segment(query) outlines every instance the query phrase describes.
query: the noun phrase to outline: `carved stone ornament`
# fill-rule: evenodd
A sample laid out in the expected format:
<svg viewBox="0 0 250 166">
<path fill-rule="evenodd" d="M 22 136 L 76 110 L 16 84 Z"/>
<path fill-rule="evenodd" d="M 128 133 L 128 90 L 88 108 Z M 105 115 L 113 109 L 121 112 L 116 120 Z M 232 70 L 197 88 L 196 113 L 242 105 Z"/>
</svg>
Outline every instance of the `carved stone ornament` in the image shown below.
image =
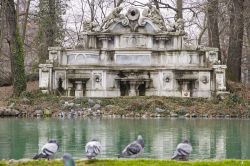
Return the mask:
<svg viewBox="0 0 250 166">
<path fill-rule="evenodd" d="M 124 26 L 128 25 L 129 21 L 127 17 L 126 18 L 124 14 L 120 14 L 120 12 L 121 12 L 123 8 L 121 7 L 116 7 L 116 8 L 112 10 L 112 11 L 105 19 L 100 28 L 104 31 L 108 30 L 113 23 L 116 23 L 121 22 L 123 26 Z"/>
<path fill-rule="evenodd" d="M 94 80 L 96 83 L 100 83 L 102 80 L 101 76 L 99 75 L 94 75 Z"/>
<path fill-rule="evenodd" d="M 54 54 L 53 55 L 58 53 L 58 51 L 54 50 L 50 51 L 50 54 Z"/>
<path fill-rule="evenodd" d="M 96 22 L 86 21 L 84 22 L 83 23 L 83 32 L 89 32 L 98 31 L 99 27 L 98 29 L 98 24 Z"/>
<path fill-rule="evenodd" d="M 200 80 L 203 84 L 207 84 L 209 81 L 207 76 L 202 76 Z"/>
<path fill-rule="evenodd" d="M 167 30 L 165 24 L 164 20 L 159 10 L 152 5 L 151 4 L 147 4 L 148 8 L 149 9 L 144 9 L 142 13 L 143 16 L 148 18 L 152 20 L 152 22 L 158 26 L 162 31 L 166 31 Z"/>
<path fill-rule="evenodd" d="M 140 13 L 138 9 L 133 7 L 128 10 L 126 15 L 130 21 L 134 21 L 139 19 L 140 15 Z"/>
<path fill-rule="evenodd" d="M 171 80 L 169 76 L 165 76 L 163 79 L 165 83 L 166 82 L 167 83 L 171 81 L 169 80 Z"/>
<path fill-rule="evenodd" d="M 41 70 L 43 71 L 41 72 L 48 72 L 49 70 L 47 66 L 43 66 Z"/>
</svg>

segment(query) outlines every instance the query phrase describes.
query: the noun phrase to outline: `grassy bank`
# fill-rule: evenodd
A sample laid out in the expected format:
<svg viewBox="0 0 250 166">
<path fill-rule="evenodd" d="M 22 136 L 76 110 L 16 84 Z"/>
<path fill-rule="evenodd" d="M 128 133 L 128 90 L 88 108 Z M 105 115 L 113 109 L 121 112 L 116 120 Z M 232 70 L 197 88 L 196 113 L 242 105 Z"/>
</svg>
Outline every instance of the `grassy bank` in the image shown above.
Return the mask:
<svg viewBox="0 0 250 166">
<path fill-rule="evenodd" d="M 96 160 L 94 161 L 76 161 L 76 165 L 79 166 L 167 166 L 217 166 L 249 166 L 250 164 L 250 160 L 222 160 L 214 161 L 210 160 L 206 161 L 193 161 L 181 162 L 177 161 L 161 160 Z M 46 161 L 42 160 L 44 161 L 37 161 L 17 162 L 10 162 L 2 161 L 0 162 L 0 166 L 51 166 L 63 166 L 63 162 L 61 161 Z"/>
<path fill-rule="evenodd" d="M 250 118 L 250 88 L 244 86 L 240 84 L 232 83 L 229 87 L 231 93 L 226 96 L 219 96 L 207 99 L 203 98 L 181 98 L 175 97 L 145 96 L 104 98 L 89 98 L 85 97 L 76 99 L 72 97 L 68 97 L 58 96 L 54 94 L 42 94 L 40 90 L 34 90 L 23 92 L 20 97 L 16 98 L 9 97 L 4 99 L 0 99 L 0 109 L 2 102 L 2 106 L 8 106 L 12 105 L 12 107 L 20 112 L 20 114 L 29 117 L 36 116 L 36 110 L 42 110 L 38 113 L 46 117 L 51 116 L 58 116 L 58 113 L 65 112 L 76 111 L 73 113 L 85 113 L 78 116 L 85 117 L 99 115 L 111 115 L 129 117 L 166 117 L 174 115 L 192 117 L 218 117 L 223 118 L 225 117 Z M 87 111 L 91 107 L 91 112 L 86 113 Z M 3 112 L 2 116 L 6 114 Z M 97 107 L 94 105 L 100 105 Z M 1 115 L 1 109 L 0 111 L 0 117 Z M 84 110 L 81 112 L 78 110 Z M 93 112 L 97 110 L 99 112 Z"/>
<path fill-rule="evenodd" d="M 102 115 L 116 115 L 120 116 L 124 115 L 130 117 L 139 117 L 145 115 L 148 117 L 152 115 L 155 116 L 158 114 L 161 114 L 161 116 L 168 116 L 174 113 L 182 116 L 189 114 L 191 116 L 197 116 L 218 117 L 216 116 L 225 117 L 225 116 L 232 117 L 249 117 L 250 113 L 249 100 L 245 100 L 244 98 L 232 94 L 227 96 L 222 100 L 215 98 L 211 99 L 197 98 L 186 98 L 168 97 L 148 96 L 128 97 L 106 98 L 92 98 L 93 101 L 100 104 L 100 110 Z M 14 103 L 16 109 L 22 112 L 32 113 L 37 109 L 46 110 L 50 110 L 55 116 L 57 112 L 64 111 L 66 112 L 74 110 L 78 110 L 90 107 L 89 98 L 84 97 L 79 99 L 60 97 L 52 95 L 42 94 L 39 92 L 34 92 L 30 93 L 25 93 L 22 97 L 13 99 L 11 97 L 8 101 L 9 104 Z M 65 102 L 72 103 L 72 106 L 63 108 L 61 103 Z M 157 108 L 165 110 L 159 113 L 156 112 Z"/>
</svg>

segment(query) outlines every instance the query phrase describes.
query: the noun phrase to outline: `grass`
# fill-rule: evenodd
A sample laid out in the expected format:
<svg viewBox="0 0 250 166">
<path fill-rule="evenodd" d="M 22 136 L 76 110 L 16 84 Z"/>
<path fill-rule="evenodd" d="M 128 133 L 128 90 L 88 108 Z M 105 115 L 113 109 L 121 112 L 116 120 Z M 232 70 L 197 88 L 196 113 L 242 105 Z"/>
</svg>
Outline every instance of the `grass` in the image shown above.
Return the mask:
<svg viewBox="0 0 250 166">
<path fill-rule="evenodd" d="M 79 166 L 167 166 L 217 166 L 249 166 L 250 164 L 250 160 L 214 160 L 194 161 L 184 161 L 186 162 L 180 161 L 160 160 L 155 160 L 140 159 L 136 160 L 94 160 L 90 161 L 86 160 L 82 160 L 76 161 L 76 165 Z M 49 161 L 42 160 L 38 161 L 0 161 L 0 166 L 49 166 L 63 166 L 63 162 L 59 160 Z"/>
</svg>

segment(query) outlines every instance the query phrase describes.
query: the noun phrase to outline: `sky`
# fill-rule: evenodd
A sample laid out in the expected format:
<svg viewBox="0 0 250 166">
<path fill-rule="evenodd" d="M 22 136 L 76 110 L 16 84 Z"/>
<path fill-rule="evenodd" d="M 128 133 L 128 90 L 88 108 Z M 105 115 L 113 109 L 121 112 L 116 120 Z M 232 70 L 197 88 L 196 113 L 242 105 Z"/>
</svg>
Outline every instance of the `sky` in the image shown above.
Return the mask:
<svg viewBox="0 0 250 166">
<path fill-rule="evenodd" d="M 79 34 L 82 30 L 82 22 L 85 20 L 90 20 L 90 10 L 86 0 L 69 0 L 68 2 L 68 6 L 67 11 L 63 18 L 65 22 L 65 29 L 67 29 L 66 40 L 66 42 L 70 43 L 74 45 L 77 41 L 77 34 Z M 185 25 L 185 30 L 187 33 L 187 38 L 195 44 L 201 29 L 198 27 L 203 26 L 203 21 L 204 14 L 201 12 L 199 12 L 198 16 L 194 18 L 193 16 L 193 12 L 190 11 L 192 10 L 184 10 L 183 15 L 186 22 Z M 174 21 L 174 17 L 175 13 L 173 10 L 169 9 L 161 9 L 162 16 L 164 17 L 167 24 L 172 24 Z M 104 1 L 100 4 L 102 5 L 104 9 L 104 14 L 105 12 L 108 16 L 108 13 L 112 12 L 113 6 L 112 0 L 95 0 L 96 5 L 99 1 Z M 183 8 L 199 6 L 198 4 L 202 3 L 205 0 L 183 0 Z M 126 13 L 127 10 L 135 0 L 126 0 L 127 3 L 121 5 L 125 9 L 123 9 L 122 13 Z M 104 19 L 103 18 L 102 13 L 100 9 L 97 9 L 97 13 L 98 19 L 95 21 L 100 22 Z M 162 0 L 162 2 L 165 2 L 175 7 L 175 0 Z M 150 2 L 147 0 L 136 0 L 140 3 L 135 3 L 137 4 Z M 139 6 L 135 6 L 141 10 L 144 8 L 140 6 Z M 197 8 L 193 8 L 194 11 Z"/>
</svg>

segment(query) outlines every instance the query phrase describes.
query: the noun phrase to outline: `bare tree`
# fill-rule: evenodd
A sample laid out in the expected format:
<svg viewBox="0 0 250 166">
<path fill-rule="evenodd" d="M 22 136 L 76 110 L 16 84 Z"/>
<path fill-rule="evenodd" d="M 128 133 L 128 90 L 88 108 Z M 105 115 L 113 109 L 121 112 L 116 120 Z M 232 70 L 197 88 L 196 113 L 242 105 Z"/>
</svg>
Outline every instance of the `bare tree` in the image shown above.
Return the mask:
<svg viewBox="0 0 250 166">
<path fill-rule="evenodd" d="M 218 0 L 208 0 L 207 5 L 207 18 L 208 41 L 208 45 L 211 47 L 215 47 L 220 49 L 219 31 L 218 24 Z M 218 59 L 221 60 L 221 54 L 219 53 Z"/>
<path fill-rule="evenodd" d="M 182 20 L 183 16 L 183 10 L 182 12 L 183 8 L 183 1 L 181 0 L 176 0 L 177 16 L 177 18 L 181 18 Z"/>
<path fill-rule="evenodd" d="M 29 13 L 31 0 L 28 0 L 27 3 L 25 12 L 24 21 L 22 27 L 22 32 L 23 44 L 25 42 L 26 30 L 28 21 L 28 17 Z"/>
<path fill-rule="evenodd" d="M 229 80 L 240 82 L 241 78 L 241 65 L 242 49 L 243 37 L 244 27 L 243 10 L 243 6 L 244 0 L 232 0 L 232 2 L 229 7 L 230 7 L 230 27 L 229 38 L 228 57 L 227 62 L 228 70 L 227 75 Z"/>
<path fill-rule="evenodd" d="M 5 17 L 4 16 L 6 4 L 5 5 L 4 1 L 1 1 L 0 4 L 0 58 L 2 54 L 2 50 L 4 35 L 4 24 L 5 26 L 4 22 L 5 18 L 4 20 Z"/>
<path fill-rule="evenodd" d="M 17 22 L 16 11 L 14 3 L 14 0 L 2 0 L 4 1 L 2 2 L 6 4 L 6 9 L 5 16 L 8 29 L 8 39 L 7 39 L 9 44 L 11 57 L 11 69 L 13 82 L 13 95 L 15 96 L 19 96 L 22 92 L 26 90 L 26 82 L 24 64 L 24 56 L 23 45 L 22 40 L 20 36 Z"/>
</svg>

